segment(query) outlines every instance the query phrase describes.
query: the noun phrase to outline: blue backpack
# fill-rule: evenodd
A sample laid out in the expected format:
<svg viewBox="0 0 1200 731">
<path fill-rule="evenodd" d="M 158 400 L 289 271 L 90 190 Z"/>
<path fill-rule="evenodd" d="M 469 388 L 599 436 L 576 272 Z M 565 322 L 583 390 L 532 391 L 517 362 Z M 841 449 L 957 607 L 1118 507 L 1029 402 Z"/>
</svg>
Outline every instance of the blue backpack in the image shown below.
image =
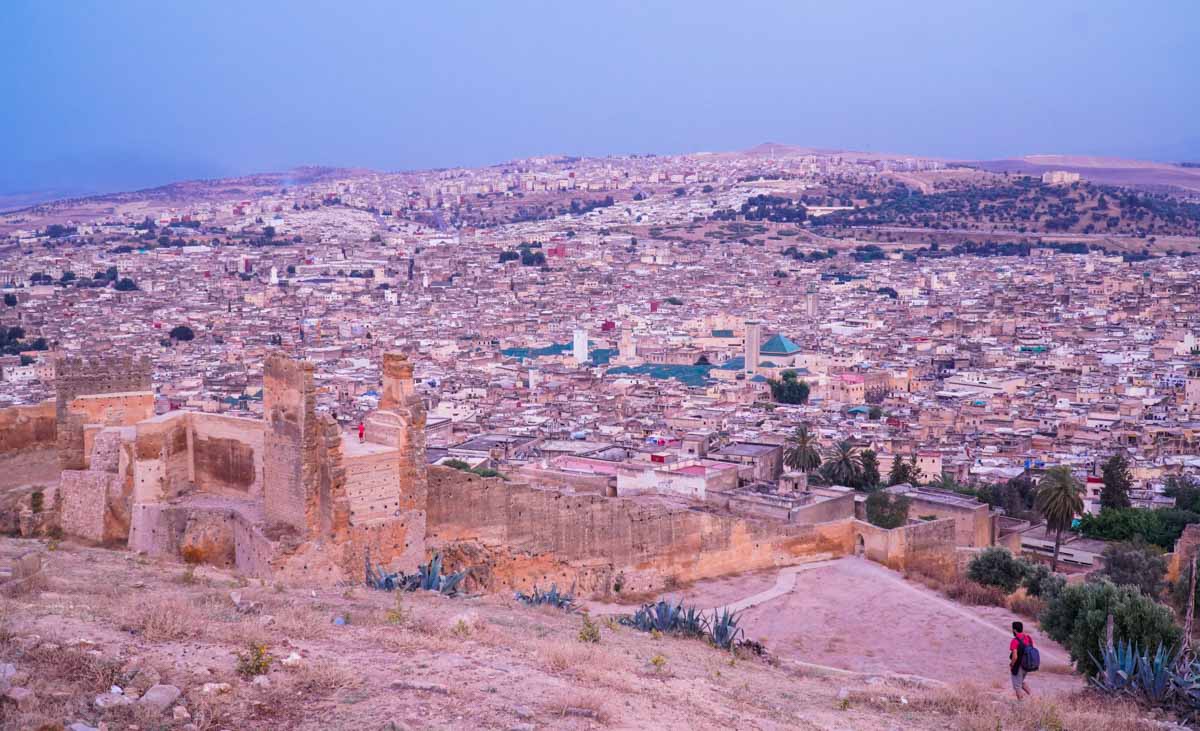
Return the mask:
<svg viewBox="0 0 1200 731">
<path fill-rule="evenodd" d="M 1021 668 L 1026 672 L 1034 672 L 1038 670 L 1040 666 L 1040 654 L 1037 648 L 1032 645 L 1026 645 L 1024 641 L 1018 638 L 1018 661 Z"/>
</svg>

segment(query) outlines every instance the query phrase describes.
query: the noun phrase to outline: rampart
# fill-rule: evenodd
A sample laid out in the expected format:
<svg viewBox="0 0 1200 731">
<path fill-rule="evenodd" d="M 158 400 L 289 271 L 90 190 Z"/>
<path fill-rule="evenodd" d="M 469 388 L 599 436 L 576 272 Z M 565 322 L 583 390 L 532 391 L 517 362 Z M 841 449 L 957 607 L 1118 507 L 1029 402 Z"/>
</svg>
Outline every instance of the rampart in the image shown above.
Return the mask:
<svg viewBox="0 0 1200 731">
<path fill-rule="evenodd" d="M 822 559 L 849 553 L 853 545 L 848 521 L 811 525 L 794 525 L 740 518 L 708 511 L 649 501 L 566 493 L 507 483 L 445 468 L 431 468 L 429 478 L 429 505 L 427 537 L 432 545 L 442 548 L 455 564 L 470 566 L 478 588 L 489 590 L 555 583 L 595 594 L 607 594 L 617 582 L 626 591 L 654 591 L 679 582 Z"/>
<path fill-rule="evenodd" d="M 84 427 L 92 416 L 90 411 L 72 412 L 71 406 L 78 397 L 102 394 L 132 394 L 140 392 L 152 392 L 152 365 L 148 358 L 135 359 L 128 357 L 99 359 L 88 358 L 61 357 L 55 360 L 54 371 L 56 398 L 55 409 L 56 413 L 57 447 L 62 469 L 82 469 L 86 467 L 86 455 L 90 452 L 85 448 Z M 104 422 L 108 425 L 131 423 L 148 414 L 117 413 L 112 420 Z M 93 405 L 93 411 L 104 407 Z"/>
</svg>

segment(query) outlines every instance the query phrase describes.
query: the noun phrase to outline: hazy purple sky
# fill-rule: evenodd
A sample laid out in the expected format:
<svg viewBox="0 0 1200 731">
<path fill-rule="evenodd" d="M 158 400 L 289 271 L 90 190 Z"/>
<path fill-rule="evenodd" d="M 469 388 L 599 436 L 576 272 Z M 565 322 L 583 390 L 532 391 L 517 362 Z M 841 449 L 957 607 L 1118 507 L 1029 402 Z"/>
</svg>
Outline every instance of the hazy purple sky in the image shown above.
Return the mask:
<svg viewBox="0 0 1200 731">
<path fill-rule="evenodd" d="M 486 164 L 541 153 L 595 154 L 740 149 L 765 141 L 978 159 L 1042 152 L 1104 154 L 1169 160 L 1200 159 L 1200 1 L 982 2 L 728 2 L 359 2 L 3 0 L 0 11 L 0 193 L 47 189 L 78 192 L 149 186 L 177 179 L 321 164 L 392 169 Z"/>
</svg>

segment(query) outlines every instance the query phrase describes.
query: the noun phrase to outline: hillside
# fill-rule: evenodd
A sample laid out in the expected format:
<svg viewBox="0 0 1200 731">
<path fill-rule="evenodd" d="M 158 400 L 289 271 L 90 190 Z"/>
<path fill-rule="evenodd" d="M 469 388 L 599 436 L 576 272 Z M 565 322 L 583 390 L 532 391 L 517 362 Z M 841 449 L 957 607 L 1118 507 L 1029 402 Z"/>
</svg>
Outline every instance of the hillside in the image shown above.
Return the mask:
<svg viewBox="0 0 1200 731">
<path fill-rule="evenodd" d="M 525 607 L 506 597 L 450 598 L 423 592 L 394 595 L 357 586 L 321 591 L 289 586 L 249 584 L 223 571 L 150 560 L 127 552 L 2 538 L 0 553 L 6 561 L 33 548 L 45 558 L 41 581 L 0 603 L 0 663 L 12 663 L 7 681 L 33 694 L 8 692 L 23 700 L 0 704 L 0 728 L 94 728 L 185 729 L 627 728 L 986 729 L 1086 728 L 1095 731 L 1163 728 L 1165 724 L 1137 718 L 1136 710 L 1073 691 L 1016 707 L 1002 688 L 920 681 L 881 674 L 842 673 L 780 660 L 718 651 L 697 640 L 653 637 L 598 619 L 602 638 L 598 646 L 578 641 L 581 617 L 552 609 Z M 236 654 L 260 643 L 274 659 L 265 674 L 251 680 L 238 675 Z"/>
</svg>

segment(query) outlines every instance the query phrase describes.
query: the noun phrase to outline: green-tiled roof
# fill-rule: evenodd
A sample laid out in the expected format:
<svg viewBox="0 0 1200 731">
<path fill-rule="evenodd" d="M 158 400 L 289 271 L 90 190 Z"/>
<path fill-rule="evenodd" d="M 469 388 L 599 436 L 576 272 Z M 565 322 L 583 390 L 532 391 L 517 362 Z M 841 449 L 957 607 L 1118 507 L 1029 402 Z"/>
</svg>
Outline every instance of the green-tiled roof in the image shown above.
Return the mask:
<svg viewBox="0 0 1200 731">
<path fill-rule="evenodd" d="M 764 355 L 790 355 L 801 351 L 800 347 L 785 336 L 781 334 L 776 334 L 760 347 L 760 353 Z"/>
</svg>

